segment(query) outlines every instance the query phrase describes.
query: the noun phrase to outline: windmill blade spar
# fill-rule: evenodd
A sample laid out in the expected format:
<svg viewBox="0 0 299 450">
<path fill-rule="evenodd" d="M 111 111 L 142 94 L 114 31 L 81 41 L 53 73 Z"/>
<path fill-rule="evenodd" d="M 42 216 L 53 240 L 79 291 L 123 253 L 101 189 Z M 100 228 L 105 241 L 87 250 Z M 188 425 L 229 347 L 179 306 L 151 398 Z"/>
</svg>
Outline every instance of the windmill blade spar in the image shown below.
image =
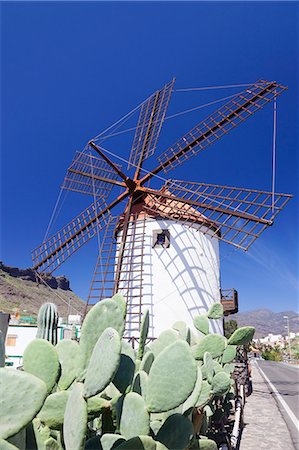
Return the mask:
<svg viewBox="0 0 299 450">
<path fill-rule="evenodd" d="M 147 188 L 143 188 L 149 195 L 147 202 L 146 209 L 169 219 L 178 220 L 188 226 L 195 226 L 202 232 L 217 237 L 223 241 L 246 251 L 267 227 L 272 225 L 275 217 L 292 197 L 291 195 L 275 193 L 273 203 L 273 194 L 269 192 L 202 183 L 169 180 L 159 192 Z"/>
<path fill-rule="evenodd" d="M 156 148 L 157 143 L 164 120 L 175 80 L 174 79 L 167 84 L 160 90 L 156 92 L 146 101 L 142 104 L 136 130 L 133 142 L 128 165 L 128 169 L 132 167 L 136 167 L 136 173 L 134 179 L 138 178 L 142 163 L 148 158 L 153 155 Z"/>
<path fill-rule="evenodd" d="M 62 187 L 64 189 L 71 191 L 95 196 L 98 198 L 107 198 L 111 191 L 113 185 L 118 185 L 125 186 L 124 183 L 117 181 L 117 175 L 114 170 L 110 168 L 108 164 L 102 159 L 94 156 L 85 152 L 76 152 L 75 157 L 67 171 Z"/>
<path fill-rule="evenodd" d="M 98 199 L 87 208 L 80 214 L 60 230 L 43 243 L 32 252 L 32 258 L 35 271 L 51 273 L 58 267 L 68 258 L 87 242 L 97 234 L 97 227 L 100 231 L 105 226 L 111 215 L 110 210 L 128 196 L 127 190 L 107 206 L 103 199 Z"/>
<path fill-rule="evenodd" d="M 231 100 L 225 104 L 187 133 L 179 140 L 160 156 L 158 158 L 160 164 L 153 170 L 141 179 L 141 185 L 143 185 L 154 176 L 162 171 L 167 172 L 176 167 L 219 139 L 271 101 L 283 92 L 287 88 L 274 82 L 262 81 L 258 81 L 244 91 L 238 94 Z"/>
</svg>

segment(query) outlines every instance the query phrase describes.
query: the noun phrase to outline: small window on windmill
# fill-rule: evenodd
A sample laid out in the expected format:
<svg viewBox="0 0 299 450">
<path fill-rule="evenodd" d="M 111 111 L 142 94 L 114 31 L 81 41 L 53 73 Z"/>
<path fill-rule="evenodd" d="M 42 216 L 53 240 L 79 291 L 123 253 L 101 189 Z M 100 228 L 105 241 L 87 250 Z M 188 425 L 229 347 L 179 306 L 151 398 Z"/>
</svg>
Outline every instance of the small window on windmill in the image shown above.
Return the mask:
<svg viewBox="0 0 299 450">
<path fill-rule="evenodd" d="M 153 243 L 152 248 L 160 248 L 158 247 L 165 248 L 169 248 L 170 246 L 170 234 L 169 230 L 165 229 L 161 229 L 159 230 L 154 230 L 153 233 Z"/>
</svg>

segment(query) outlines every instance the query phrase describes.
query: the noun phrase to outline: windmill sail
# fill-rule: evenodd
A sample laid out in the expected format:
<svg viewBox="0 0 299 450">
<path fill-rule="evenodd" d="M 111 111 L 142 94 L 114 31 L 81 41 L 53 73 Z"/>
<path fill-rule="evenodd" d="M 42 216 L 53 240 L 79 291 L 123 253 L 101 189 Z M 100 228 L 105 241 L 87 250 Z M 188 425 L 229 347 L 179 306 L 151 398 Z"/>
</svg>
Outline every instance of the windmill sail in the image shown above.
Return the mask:
<svg viewBox="0 0 299 450">
<path fill-rule="evenodd" d="M 149 197 L 146 203 L 146 209 L 159 214 L 163 217 L 177 220 L 189 226 L 196 225 L 201 232 L 216 236 L 225 242 L 246 250 L 265 229 L 272 224 L 275 217 L 292 197 L 291 195 L 274 193 L 269 192 L 202 183 L 169 180 L 158 193 L 145 188 L 145 191 L 149 193 Z"/>
<path fill-rule="evenodd" d="M 114 170 L 110 168 L 108 164 L 102 159 L 87 153 L 81 152 L 76 152 L 75 157 L 67 171 L 62 187 L 64 189 L 71 191 L 95 196 L 98 198 L 107 198 L 109 195 L 114 184 L 117 179 L 117 175 Z"/>
<path fill-rule="evenodd" d="M 99 199 L 88 207 L 80 214 L 60 230 L 43 243 L 32 252 L 32 258 L 35 271 L 51 273 L 84 244 L 97 234 L 97 226 L 100 230 L 106 224 L 110 216 L 110 211 L 103 200 Z"/>
<path fill-rule="evenodd" d="M 150 179 L 158 173 L 162 171 L 166 173 L 184 162 L 214 142 L 222 137 L 272 100 L 283 92 L 287 88 L 274 82 L 258 81 L 249 88 L 237 95 L 231 100 L 216 111 L 186 134 L 160 156 L 158 158 L 160 164 L 148 174 L 141 179 L 142 186 Z"/>
<path fill-rule="evenodd" d="M 170 83 L 166 84 L 165 87 L 153 94 L 148 100 L 144 102 L 141 108 L 136 130 L 130 155 L 128 168 L 141 166 L 144 161 L 151 156 L 152 156 L 156 148 L 157 141 L 159 137 L 162 125 L 164 121 L 166 112 L 168 106 L 174 83 L 174 78 Z"/>
</svg>

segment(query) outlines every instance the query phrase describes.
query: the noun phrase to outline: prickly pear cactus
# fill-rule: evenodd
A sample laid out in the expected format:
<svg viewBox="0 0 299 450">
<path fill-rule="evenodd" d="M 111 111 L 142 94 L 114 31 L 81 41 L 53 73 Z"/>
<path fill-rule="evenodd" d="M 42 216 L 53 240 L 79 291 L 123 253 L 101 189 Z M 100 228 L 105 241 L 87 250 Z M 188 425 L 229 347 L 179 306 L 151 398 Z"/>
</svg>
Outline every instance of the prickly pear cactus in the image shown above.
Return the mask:
<svg viewBox="0 0 299 450">
<path fill-rule="evenodd" d="M 148 313 L 144 315 L 141 331 L 140 345 L 136 353 L 122 337 L 125 324 L 126 304 L 122 296 L 118 294 L 111 299 L 105 299 L 94 306 L 88 314 L 81 330 L 80 343 L 69 340 L 62 341 L 55 347 L 45 339 L 34 339 L 24 352 L 24 372 L 0 368 L 0 380 L 4 386 L 4 403 L 0 403 L 0 414 L 4 414 L 4 419 L 0 418 L 0 447 L 7 450 L 24 449 L 23 435 L 31 430 L 32 441 L 36 441 L 38 450 L 170 450 L 217 449 L 215 442 L 210 439 L 216 424 L 230 413 L 232 394 L 231 374 L 237 345 L 248 342 L 253 336 L 253 327 L 244 327 L 236 331 L 228 341 L 222 336 L 209 334 L 209 321 L 219 320 L 223 312 L 221 305 L 215 303 L 206 315 L 201 315 L 194 319 L 197 336 L 181 321 L 175 323 L 172 329 L 166 330 L 149 346 L 145 347 L 148 330 Z M 19 434 L 22 440 L 18 446 L 15 441 Z"/>
<path fill-rule="evenodd" d="M 47 386 L 42 380 L 28 373 L 6 368 L 0 368 L 0 375 L 1 396 L 0 419 L 0 438 L 6 439 L 16 434 L 30 422 L 35 416 L 42 406 L 47 394 Z"/>
<path fill-rule="evenodd" d="M 56 305 L 53 303 L 44 303 L 40 308 L 38 313 L 37 324 L 38 328 L 36 337 L 42 339 L 48 340 L 51 344 L 56 345 L 57 343 L 57 336 L 58 318 L 59 318 Z"/>
<path fill-rule="evenodd" d="M 58 356 L 55 347 L 49 342 L 45 340 L 41 339 L 35 339 L 29 343 L 24 352 L 23 359 L 23 363 L 24 371 L 32 374 L 44 381 L 46 384 L 49 392 L 51 391 L 54 385 L 58 379 L 60 368 Z"/>
</svg>

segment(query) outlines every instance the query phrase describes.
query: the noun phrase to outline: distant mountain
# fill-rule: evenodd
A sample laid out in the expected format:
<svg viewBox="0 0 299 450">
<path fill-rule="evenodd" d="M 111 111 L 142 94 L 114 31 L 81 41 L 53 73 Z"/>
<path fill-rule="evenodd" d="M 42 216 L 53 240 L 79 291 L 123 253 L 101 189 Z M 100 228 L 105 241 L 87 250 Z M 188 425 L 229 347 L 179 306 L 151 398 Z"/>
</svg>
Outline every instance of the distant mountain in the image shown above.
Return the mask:
<svg viewBox="0 0 299 450">
<path fill-rule="evenodd" d="M 0 262 L 0 311 L 7 313 L 14 314 L 18 312 L 22 315 L 29 316 L 36 316 L 41 305 L 45 302 L 51 302 L 56 303 L 60 317 L 67 317 L 68 314 L 75 314 L 83 313 L 85 304 L 79 297 L 74 294 L 70 288 L 70 284 L 67 278 L 63 277 L 45 276 L 44 283 L 40 282 L 39 285 L 36 281 L 35 274 L 32 269 L 20 269 L 16 267 L 7 266 Z"/>
<path fill-rule="evenodd" d="M 290 326 L 290 332 L 299 332 L 299 315 L 293 311 L 285 311 L 276 313 L 268 309 L 260 309 L 252 311 L 243 312 L 229 316 L 226 320 L 233 319 L 238 322 L 238 327 L 243 326 L 250 325 L 256 328 L 255 338 L 259 338 L 267 336 L 269 333 L 287 335 L 287 330 L 284 326 L 288 323 L 283 317 L 288 315 Z"/>
</svg>

